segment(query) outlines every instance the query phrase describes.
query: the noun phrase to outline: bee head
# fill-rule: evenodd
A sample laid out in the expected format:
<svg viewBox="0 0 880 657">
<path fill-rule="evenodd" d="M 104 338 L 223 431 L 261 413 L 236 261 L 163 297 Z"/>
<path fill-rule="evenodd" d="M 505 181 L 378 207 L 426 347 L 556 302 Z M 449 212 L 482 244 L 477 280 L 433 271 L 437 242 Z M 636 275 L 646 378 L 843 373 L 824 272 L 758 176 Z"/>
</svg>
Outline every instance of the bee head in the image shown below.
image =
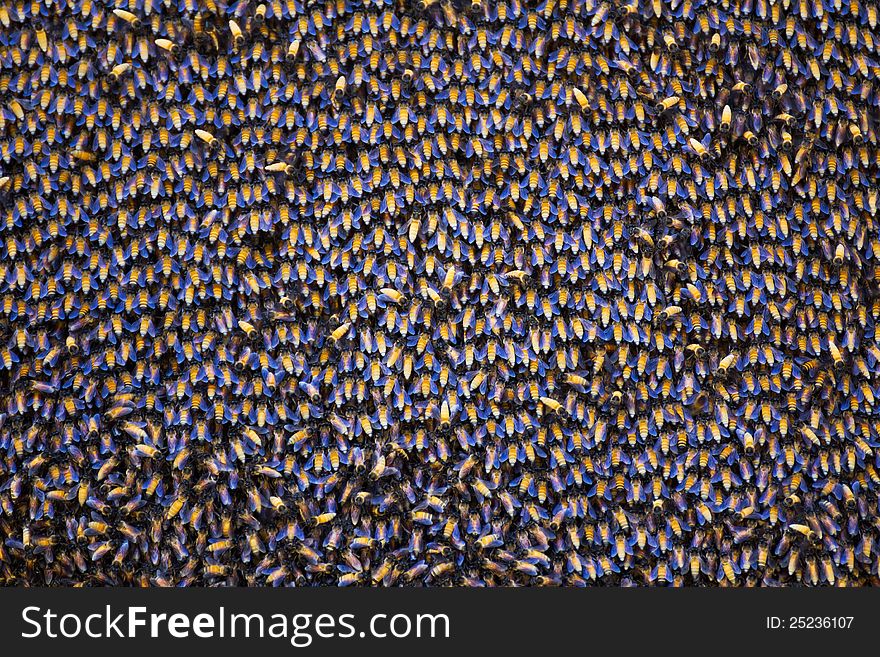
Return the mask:
<svg viewBox="0 0 880 657">
<path fill-rule="evenodd" d="M 533 102 L 533 97 L 529 94 L 524 92 L 520 92 L 516 97 L 516 104 L 519 109 L 525 109 L 531 106 Z"/>
</svg>

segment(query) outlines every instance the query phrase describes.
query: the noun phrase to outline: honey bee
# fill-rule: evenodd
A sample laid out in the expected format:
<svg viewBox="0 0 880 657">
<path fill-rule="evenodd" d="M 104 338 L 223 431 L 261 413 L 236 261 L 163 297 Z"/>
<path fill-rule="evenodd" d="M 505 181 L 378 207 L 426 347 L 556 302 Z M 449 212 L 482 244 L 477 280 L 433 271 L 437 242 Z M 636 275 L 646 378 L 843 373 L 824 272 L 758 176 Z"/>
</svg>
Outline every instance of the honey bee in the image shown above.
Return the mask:
<svg viewBox="0 0 880 657">
<path fill-rule="evenodd" d="M 0 63 L 0 436 L 0 583 L 35 585 L 529 585 L 866 585 L 876 582 L 878 361 L 877 125 L 872 114 L 876 9 L 869 3 L 774 5 L 609 2 L 242 2 L 184 1 L 180 13 L 132 3 L 109 9 L 88 0 L 75 6 L 0 7 L 5 38 Z"/>
</svg>

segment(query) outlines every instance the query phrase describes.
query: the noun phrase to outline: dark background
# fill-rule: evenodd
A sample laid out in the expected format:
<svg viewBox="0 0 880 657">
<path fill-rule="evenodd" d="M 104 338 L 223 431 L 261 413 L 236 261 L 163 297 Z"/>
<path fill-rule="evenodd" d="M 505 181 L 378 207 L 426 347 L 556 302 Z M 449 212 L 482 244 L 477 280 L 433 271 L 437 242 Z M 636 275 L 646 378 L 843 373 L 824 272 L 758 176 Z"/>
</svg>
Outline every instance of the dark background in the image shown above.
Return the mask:
<svg viewBox="0 0 880 657">
<path fill-rule="evenodd" d="M 594 589 L 240 589 L 109 589 L 0 589 L 0 654 L 105 654 L 173 654 L 237 655 L 250 648 L 275 654 L 314 654 L 449 655 L 588 655 L 597 651 L 622 657 L 638 654 L 725 654 L 760 655 L 768 654 L 853 655 L 876 647 L 878 596 L 874 589 Z M 22 609 L 31 604 L 59 613 L 76 612 L 81 617 L 102 611 L 108 603 L 120 614 L 127 606 L 145 605 L 150 613 L 212 613 L 222 605 L 228 613 L 357 614 L 354 624 L 361 630 L 373 614 L 446 613 L 450 618 L 450 639 L 323 639 L 316 637 L 309 648 L 294 648 L 286 639 L 162 639 L 22 639 L 20 634 L 34 629 L 22 620 Z M 790 616 L 855 616 L 850 629 L 766 629 L 767 615 L 781 616 L 787 623 Z"/>
</svg>

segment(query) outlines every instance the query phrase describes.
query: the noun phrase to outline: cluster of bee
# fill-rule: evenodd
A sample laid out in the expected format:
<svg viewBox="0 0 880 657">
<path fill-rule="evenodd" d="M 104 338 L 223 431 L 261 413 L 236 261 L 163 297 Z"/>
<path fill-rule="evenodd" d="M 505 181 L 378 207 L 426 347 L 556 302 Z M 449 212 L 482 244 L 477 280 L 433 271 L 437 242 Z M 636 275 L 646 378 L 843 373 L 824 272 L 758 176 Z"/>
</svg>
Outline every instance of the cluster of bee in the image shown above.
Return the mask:
<svg viewBox="0 0 880 657">
<path fill-rule="evenodd" d="M 59 585 L 854 585 L 879 583 L 878 436 L 880 275 L 878 218 L 878 3 L 874 0 L 421 0 L 9 0 L 0 11 L 0 583 Z"/>
</svg>

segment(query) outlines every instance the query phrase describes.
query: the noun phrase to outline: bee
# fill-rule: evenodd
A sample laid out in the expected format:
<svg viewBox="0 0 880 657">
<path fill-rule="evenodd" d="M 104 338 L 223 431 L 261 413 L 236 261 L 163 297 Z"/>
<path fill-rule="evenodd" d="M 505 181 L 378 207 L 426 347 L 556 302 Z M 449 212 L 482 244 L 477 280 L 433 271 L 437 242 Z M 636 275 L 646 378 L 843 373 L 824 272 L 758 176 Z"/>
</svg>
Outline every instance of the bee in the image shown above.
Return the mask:
<svg viewBox="0 0 880 657">
<path fill-rule="evenodd" d="M 678 105 L 680 101 L 680 96 L 673 95 L 663 99 L 656 104 L 656 111 L 659 113 L 663 113 L 668 111 Z"/>
<path fill-rule="evenodd" d="M 138 30 L 141 26 L 141 22 L 140 18 L 136 15 L 128 11 L 120 9 L 114 9 L 113 12 L 116 16 L 128 23 L 134 30 Z"/>
<path fill-rule="evenodd" d="M 131 69 L 131 63 L 122 63 L 115 66 L 111 70 L 108 75 L 108 80 L 112 83 L 118 82 L 122 75 L 123 75 Z"/>
<path fill-rule="evenodd" d="M 198 129 L 194 131 L 197 136 L 208 145 L 212 152 L 218 152 L 220 148 L 220 141 L 209 132 L 201 129 Z"/>
<path fill-rule="evenodd" d="M 232 36 L 234 48 L 237 50 L 241 49 L 244 44 L 245 39 L 241 28 L 235 20 L 230 20 L 228 23 L 229 29 Z"/>
<path fill-rule="evenodd" d="M 0 463 L 0 580 L 26 584 L 262 585 L 866 585 L 876 580 L 877 405 L 875 321 L 879 317 L 876 214 L 877 127 L 871 113 L 875 8 L 869 3 L 794 9 L 758 1 L 754 12 L 689 3 L 455 2 L 335 3 L 183 1 L 183 15 L 128 4 L 106 10 L 88 0 L 73 9 L 0 7 L 5 39 L 0 78 Z"/>
<path fill-rule="evenodd" d="M 345 76 L 339 76 L 335 82 L 333 94 L 333 101 L 335 106 L 339 107 L 345 95 L 347 83 Z"/>
<path fill-rule="evenodd" d="M 176 56 L 180 55 L 180 46 L 172 41 L 168 39 L 163 38 L 155 39 L 155 43 L 159 48 L 168 52 L 173 56 Z"/>
</svg>

